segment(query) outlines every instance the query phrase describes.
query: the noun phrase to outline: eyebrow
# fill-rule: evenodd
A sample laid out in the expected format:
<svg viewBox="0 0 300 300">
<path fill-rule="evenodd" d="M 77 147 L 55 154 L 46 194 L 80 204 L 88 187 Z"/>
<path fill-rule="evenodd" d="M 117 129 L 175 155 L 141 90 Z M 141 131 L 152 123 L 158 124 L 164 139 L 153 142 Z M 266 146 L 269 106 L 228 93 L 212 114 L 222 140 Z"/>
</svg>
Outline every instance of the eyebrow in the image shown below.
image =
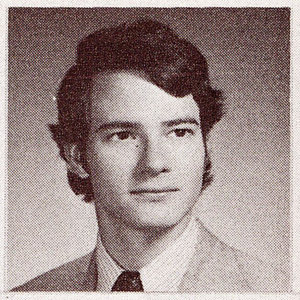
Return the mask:
<svg viewBox="0 0 300 300">
<path fill-rule="evenodd" d="M 100 130 L 105 130 L 117 128 L 136 128 L 140 127 L 140 124 L 135 122 L 125 121 L 112 121 L 114 122 L 104 123 L 102 124 L 97 127 L 97 131 Z M 162 122 L 162 125 L 169 127 L 170 127 L 182 124 L 193 124 L 199 126 L 199 122 L 196 119 L 192 118 L 180 118 L 172 120 Z"/>
<path fill-rule="evenodd" d="M 180 118 L 176 119 L 168 121 L 163 122 L 162 124 L 166 126 L 170 127 L 182 124 L 193 124 L 199 126 L 199 122 L 194 118 Z"/>
<path fill-rule="evenodd" d="M 138 123 L 126 121 L 112 121 L 114 122 L 104 123 L 102 124 L 97 127 L 97 131 L 100 130 L 104 130 L 118 128 L 137 128 L 139 126 Z"/>
</svg>

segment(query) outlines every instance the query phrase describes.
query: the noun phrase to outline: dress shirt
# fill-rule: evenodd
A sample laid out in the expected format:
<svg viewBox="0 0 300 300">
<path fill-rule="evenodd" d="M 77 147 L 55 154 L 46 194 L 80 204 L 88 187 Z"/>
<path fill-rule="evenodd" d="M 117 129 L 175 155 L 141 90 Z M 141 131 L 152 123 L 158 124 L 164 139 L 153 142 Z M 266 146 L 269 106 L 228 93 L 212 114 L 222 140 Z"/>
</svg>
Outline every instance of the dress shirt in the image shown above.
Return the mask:
<svg viewBox="0 0 300 300">
<path fill-rule="evenodd" d="M 177 291 L 180 283 L 187 269 L 189 263 L 195 252 L 195 247 L 197 242 L 198 230 L 197 221 L 192 217 L 187 227 L 181 235 L 165 250 L 147 265 L 139 270 L 134 270 L 140 272 L 143 286 L 145 292 L 168 292 Z M 97 291 L 110 292 L 113 285 L 120 274 L 124 271 L 109 255 L 102 244 L 100 234 L 98 234 L 96 249 L 96 262 L 98 275 L 97 286 Z"/>
</svg>

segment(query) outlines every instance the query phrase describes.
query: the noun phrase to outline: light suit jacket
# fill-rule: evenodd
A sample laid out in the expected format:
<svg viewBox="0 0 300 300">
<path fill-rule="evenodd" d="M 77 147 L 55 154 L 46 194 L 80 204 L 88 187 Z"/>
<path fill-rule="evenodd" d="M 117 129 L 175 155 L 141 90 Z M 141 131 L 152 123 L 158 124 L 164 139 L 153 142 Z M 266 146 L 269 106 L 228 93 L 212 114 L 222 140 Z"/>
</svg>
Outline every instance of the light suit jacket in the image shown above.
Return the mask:
<svg viewBox="0 0 300 300">
<path fill-rule="evenodd" d="M 289 278 L 282 271 L 274 269 L 272 266 L 248 255 L 227 245 L 222 242 L 205 228 L 201 222 L 199 222 L 199 235 L 195 253 L 191 261 L 188 269 L 183 278 L 179 287 L 179 292 L 286 292 L 290 291 L 289 284 Z M 15 288 L 11 291 L 18 292 L 41 291 L 95 291 L 97 284 L 97 272 L 95 255 L 95 251 L 80 258 L 65 264 L 53 270 L 47 272 L 33 279 L 21 286 Z"/>
</svg>

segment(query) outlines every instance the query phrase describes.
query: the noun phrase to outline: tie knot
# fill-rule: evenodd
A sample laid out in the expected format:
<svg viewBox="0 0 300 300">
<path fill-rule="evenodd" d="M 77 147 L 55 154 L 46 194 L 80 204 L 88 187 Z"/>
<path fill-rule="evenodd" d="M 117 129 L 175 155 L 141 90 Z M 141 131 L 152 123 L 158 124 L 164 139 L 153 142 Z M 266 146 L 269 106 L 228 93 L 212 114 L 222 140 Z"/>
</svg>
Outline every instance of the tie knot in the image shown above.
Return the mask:
<svg viewBox="0 0 300 300">
<path fill-rule="evenodd" d="M 125 271 L 120 274 L 112 288 L 112 291 L 143 291 L 143 288 L 142 283 L 140 277 L 140 273 L 136 271 Z"/>
</svg>

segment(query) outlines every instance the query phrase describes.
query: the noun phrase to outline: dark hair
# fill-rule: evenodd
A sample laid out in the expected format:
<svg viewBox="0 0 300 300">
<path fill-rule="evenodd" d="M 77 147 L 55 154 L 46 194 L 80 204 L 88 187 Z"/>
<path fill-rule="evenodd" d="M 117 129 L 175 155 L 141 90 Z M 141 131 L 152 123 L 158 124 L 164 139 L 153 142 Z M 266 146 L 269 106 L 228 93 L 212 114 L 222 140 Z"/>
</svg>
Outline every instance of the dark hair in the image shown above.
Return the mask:
<svg viewBox="0 0 300 300">
<path fill-rule="evenodd" d="M 125 70 L 144 73 L 148 80 L 168 93 L 177 97 L 183 97 L 191 93 L 199 108 L 202 132 L 205 144 L 207 136 L 213 125 L 219 121 L 222 115 L 222 95 L 220 91 L 214 89 L 210 86 L 206 59 L 194 45 L 186 40 L 180 38 L 167 26 L 152 20 L 141 20 L 131 24 L 125 24 L 112 28 L 104 28 L 89 35 L 80 42 L 77 48 L 77 55 L 76 64 L 69 69 L 61 83 L 57 96 L 58 112 L 58 124 L 49 125 L 53 138 L 57 143 L 60 150 L 60 155 L 65 159 L 63 143 L 77 143 L 84 155 L 85 139 L 88 133 L 89 127 L 86 115 L 88 107 L 88 95 L 93 77 L 100 73 L 108 71 L 116 72 Z M 68 171 L 69 183 L 75 194 L 84 194 L 86 203 L 92 201 L 93 197 L 89 178 L 83 179 Z M 211 164 L 207 152 L 203 182 L 203 189 L 211 182 L 212 178 L 209 173 Z M 82 155 L 83 164 L 86 156 Z"/>
</svg>

